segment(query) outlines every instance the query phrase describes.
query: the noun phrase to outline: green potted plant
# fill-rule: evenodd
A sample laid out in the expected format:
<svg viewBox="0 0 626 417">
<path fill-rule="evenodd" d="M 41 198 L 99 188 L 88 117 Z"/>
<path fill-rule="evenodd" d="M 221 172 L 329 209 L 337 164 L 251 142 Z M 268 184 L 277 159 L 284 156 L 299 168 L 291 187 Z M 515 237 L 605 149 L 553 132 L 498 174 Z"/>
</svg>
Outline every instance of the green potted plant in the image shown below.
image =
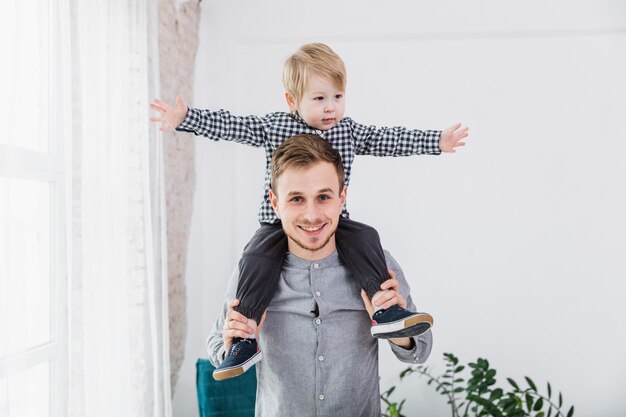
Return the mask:
<svg viewBox="0 0 626 417">
<path fill-rule="evenodd" d="M 491 368 L 488 361 L 479 357 L 476 362 L 469 362 L 468 367 L 472 369 L 469 378 L 463 377 L 464 365 L 460 365 L 457 357 L 450 353 L 444 353 L 444 359 L 446 368 L 443 374 L 436 376 L 431 373 L 431 368 L 423 365 L 409 367 L 400 373 L 400 381 L 412 374 L 417 374 L 427 379 L 427 384 L 435 386 L 435 391 L 446 397 L 452 413 L 452 417 L 572 417 L 574 413 L 573 404 L 566 413 L 562 411 L 563 403 L 563 398 L 560 392 L 553 399 L 553 389 L 548 381 L 546 393 L 541 393 L 531 378 L 525 377 L 527 388 L 523 387 L 511 378 L 506 378 L 509 386 L 505 388 L 496 387 L 496 370 Z M 404 399 L 398 403 L 390 398 L 396 387 L 392 386 L 380 396 L 387 407 L 384 417 L 407 417 L 400 413 L 405 403 Z"/>
</svg>

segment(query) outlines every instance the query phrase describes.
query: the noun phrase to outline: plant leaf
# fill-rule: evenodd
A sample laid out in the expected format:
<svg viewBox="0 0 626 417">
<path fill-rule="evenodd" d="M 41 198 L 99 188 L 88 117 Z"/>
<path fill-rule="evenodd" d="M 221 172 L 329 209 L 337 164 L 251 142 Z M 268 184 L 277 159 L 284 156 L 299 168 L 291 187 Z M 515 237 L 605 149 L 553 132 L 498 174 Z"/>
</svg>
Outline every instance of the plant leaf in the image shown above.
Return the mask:
<svg viewBox="0 0 626 417">
<path fill-rule="evenodd" d="M 509 406 L 513 405 L 513 406 L 517 404 L 516 398 L 512 397 L 508 397 L 508 398 L 503 399 L 500 403 L 501 406 L 505 408 L 509 407 Z"/>
<path fill-rule="evenodd" d="M 502 397 L 503 393 L 503 390 L 499 388 L 492 390 L 490 397 L 491 400 L 496 400 Z"/>
<path fill-rule="evenodd" d="M 496 417 L 504 417 L 501 411 L 493 403 L 486 399 L 475 395 L 467 395 L 467 399 L 476 403 L 484 407 L 485 410 L 488 411 L 491 416 Z"/>
<path fill-rule="evenodd" d="M 562 394 L 560 391 L 559 393 L 558 408 L 560 409 L 562 406 L 563 402 L 562 398 Z"/>
<path fill-rule="evenodd" d="M 533 389 L 536 393 L 537 389 L 535 383 L 528 377 L 526 376 L 525 378 L 528 383 L 528 384 L 532 390 Z"/>
<path fill-rule="evenodd" d="M 567 414 L 567 417 L 572 417 L 574 413 L 574 406 L 572 405 L 569 410 Z"/>
<path fill-rule="evenodd" d="M 413 369 L 410 367 L 408 367 L 400 373 L 400 378 L 401 380 L 407 375 L 413 372 Z"/>
<path fill-rule="evenodd" d="M 533 403 L 533 399 L 531 395 L 530 394 L 526 394 L 526 396 L 525 396 L 527 408 L 529 412 L 532 411 Z"/>
<path fill-rule="evenodd" d="M 535 403 L 533 410 L 536 411 L 540 411 L 543 407 L 543 398 L 540 397 Z"/>
<path fill-rule="evenodd" d="M 552 392 L 551 386 L 549 382 L 547 382 L 547 386 L 548 398 L 549 399 L 551 398 Z"/>
<path fill-rule="evenodd" d="M 510 384 L 515 388 L 515 390 L 519 391 L 519 387 L 516 382 L 512 379 L 511 378 L 507 378 L 507 380 L 509 383 Z"/>
</svg>

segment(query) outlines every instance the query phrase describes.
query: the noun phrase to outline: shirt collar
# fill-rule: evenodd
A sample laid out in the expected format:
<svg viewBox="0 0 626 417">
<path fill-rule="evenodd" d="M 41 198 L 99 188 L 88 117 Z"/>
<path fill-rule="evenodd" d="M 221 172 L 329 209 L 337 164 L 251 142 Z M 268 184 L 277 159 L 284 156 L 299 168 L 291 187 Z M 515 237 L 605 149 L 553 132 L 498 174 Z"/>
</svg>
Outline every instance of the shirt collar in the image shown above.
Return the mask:
<svg viewBox="0 0 626 417">
<path fill-rule="evenodd" d="M 308 126 L 308 125 L 300 115 L 298 111 L 296 111 L 289 113 L 290 114 L 288 115 L 297 121 L 302 123 Z"/>
<path fill-rule="evenodd" d="M 318 268 L 322 268 L 339 265 L 340 263 L 338 252 L 336 250 L 327 257 L 319 260 L 306 260 L 299 257 L 289 252 L 287 254 L 286 259 L 287 263 L 299 268 L 304 269 L 310 269 L 314 264 L 318 264 Z"/>
</svg>

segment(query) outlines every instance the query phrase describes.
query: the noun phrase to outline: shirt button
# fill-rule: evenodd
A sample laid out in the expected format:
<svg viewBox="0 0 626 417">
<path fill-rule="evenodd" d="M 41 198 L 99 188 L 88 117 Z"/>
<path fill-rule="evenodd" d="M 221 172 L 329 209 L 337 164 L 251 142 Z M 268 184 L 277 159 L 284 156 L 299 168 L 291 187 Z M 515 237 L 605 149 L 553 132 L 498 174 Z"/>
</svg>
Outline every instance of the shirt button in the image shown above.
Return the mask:
<svg viewBox="0 0 626 417">
<path fill-rule="evenodd" d="M 322 394 L 320 394 L 319 397 L 320 400 L 324 400 L 325 398 L 326 397 Z"/>
<path fill-rule="evenodd" d="M 319 264 L 318 263 L 314 263 L 313 266 L 313 267 L 317 269 L 318 267 L 319 269 Z"/>
<path fill-rule="evenodd" d="M 320 291 L 316 291 L 315 294 L 317 297 L 321 296 L 321 292 Z"/>
<path fill-rule="evenodd" d="M 323 362 L 325 358 L 324 357 L 323 355 L 320 355 L 318 358 L 320 362 Z"/>
<path fill-rule="evenodd" d="M 315 318 L 315 322 L 317 325 L 321 324 L 321 319 L 317 318 L 316 320 Z"/>
</svg>

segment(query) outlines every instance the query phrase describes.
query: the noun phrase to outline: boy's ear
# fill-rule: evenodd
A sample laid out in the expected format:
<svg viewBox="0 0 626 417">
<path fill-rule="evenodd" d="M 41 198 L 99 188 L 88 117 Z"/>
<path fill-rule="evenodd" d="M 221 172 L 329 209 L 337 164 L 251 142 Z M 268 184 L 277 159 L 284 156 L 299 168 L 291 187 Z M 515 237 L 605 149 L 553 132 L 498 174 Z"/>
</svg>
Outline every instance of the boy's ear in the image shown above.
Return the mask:
<svg viewBox="0 0 626 417">
<path fill-rule="evenodd" d="M 273 209 L 279 219 L 280 219 L 280 215 L 278 207 L 278 197 L 270 188 L 269 193 L 269 198 Z"/>
<path fill-rule="evenodd" d="M 287 92 L 285 92 L 285 97 L 291 113 L 297 111 L 297 104 L 295 99 L 291 93 Z"/>
</svg>

